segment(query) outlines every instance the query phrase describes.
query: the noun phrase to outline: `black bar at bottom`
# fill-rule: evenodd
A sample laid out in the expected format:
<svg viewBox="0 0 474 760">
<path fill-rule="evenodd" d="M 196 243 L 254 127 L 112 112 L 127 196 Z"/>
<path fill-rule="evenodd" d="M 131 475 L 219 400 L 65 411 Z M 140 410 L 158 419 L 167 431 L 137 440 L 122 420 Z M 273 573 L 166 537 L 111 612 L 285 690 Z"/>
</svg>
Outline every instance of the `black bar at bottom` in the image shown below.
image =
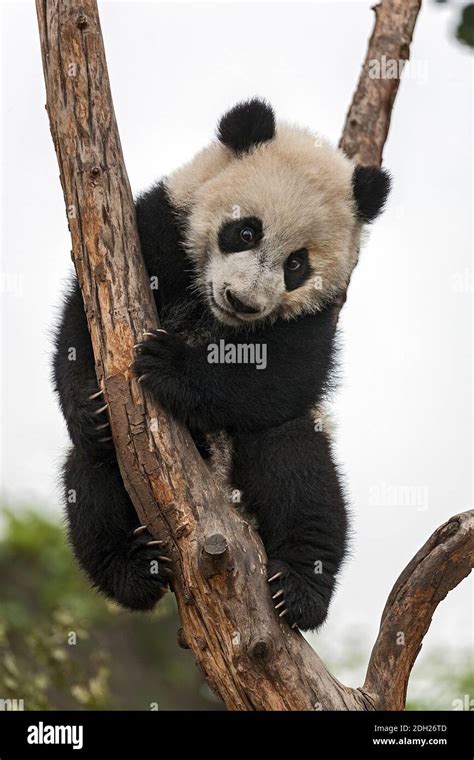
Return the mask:
<svg viewBox="0 0 474 760">
<path fill-rule="evenodd" d="M 145 756 L 151 753 L 207 751 L 227 754 L 227 746 L 235 751 L 241 748 L 246 754 L 254 748 L 254 742 L 261 737 L 267 751 L 274 747 L 280 754 L 282 750 L 317 757 L 329 757 L 336 753 L 360 751 L 362 757 L 452 758 L 472 760 L 474 756 L 474 717 L 471 712 L 389 712 L 367 713 L 343 712 L 285 713 L 175 712 L 44 712 L 0 712 L 0 760 L 15 760 L 25 755 L 38 758 L 95 757 L 103 750 L 121 757 L 128 752 Z M 166 744 L 162 741 L 166 731 Z"/>
</svg>

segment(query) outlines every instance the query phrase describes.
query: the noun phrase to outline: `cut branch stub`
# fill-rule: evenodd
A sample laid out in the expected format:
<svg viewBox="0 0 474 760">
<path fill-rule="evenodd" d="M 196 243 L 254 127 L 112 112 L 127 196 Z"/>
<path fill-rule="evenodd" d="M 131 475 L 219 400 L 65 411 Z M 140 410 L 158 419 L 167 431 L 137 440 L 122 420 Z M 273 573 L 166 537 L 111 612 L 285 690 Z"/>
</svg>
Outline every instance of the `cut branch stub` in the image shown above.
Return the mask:
<svg viewBox="0 0 474 760">
<path fill-rule="evenodd" d="M 230 569 L 231 559 L 227 540 L 222 534 L 217 533 L 207 536 L 204 541 L 201 562 L 201 571 L 204 577 L 208 579 L 214 575 L 221 574 Z"/>
<path fill-rule="evenodd" d="M 204 551 L 207 556 L 213 560 L 216 561 L 220 560 L 226 553 L 228 549 L 227 539 L 222 535 L 217 533 L 211 535 L 204 540 Z"/>
</svg>

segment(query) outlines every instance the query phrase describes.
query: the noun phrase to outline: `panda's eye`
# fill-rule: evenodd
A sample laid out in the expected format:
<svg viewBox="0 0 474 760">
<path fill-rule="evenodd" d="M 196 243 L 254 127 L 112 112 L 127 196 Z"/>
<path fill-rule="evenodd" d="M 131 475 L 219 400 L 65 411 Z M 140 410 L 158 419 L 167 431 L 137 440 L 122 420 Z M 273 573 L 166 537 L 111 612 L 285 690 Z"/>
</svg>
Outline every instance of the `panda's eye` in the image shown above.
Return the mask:
<svg viewBox="0 0 474 760">
<path fill-rule="evenodd" d="M 308 250 L 305 247 L 291 253 L 286 260 L 284 266 L 284 279 L 286 289 L 290 291 L 299 288 L 307 279 L 311 272 L 311 268 L 309 260 Z"/>
<path fill-rule="evenodd" d="M 255 237 L 255 234 L 253 230 L 249 227 L 244 227 L 240 232 L 240 237 L 243 242 L 247 244 L 249 244 L 253 242 Z"/>
<path fill-rule="evenodd" d="M 286 263 L 286 268 L 290 271 L 297 271 L 302 266 L 302 262 L 298 258 L 290 256 Z"/>
<path fill-rule="evenodd" d="M 221 252 L 225 254 L 253 250 L 260 242 L 264 237 L 262 220 L 252 216 L 248 216 L 238 220 L 226 221 L 219 230 L 218 237 L 218 244 Z"/>
</svg>

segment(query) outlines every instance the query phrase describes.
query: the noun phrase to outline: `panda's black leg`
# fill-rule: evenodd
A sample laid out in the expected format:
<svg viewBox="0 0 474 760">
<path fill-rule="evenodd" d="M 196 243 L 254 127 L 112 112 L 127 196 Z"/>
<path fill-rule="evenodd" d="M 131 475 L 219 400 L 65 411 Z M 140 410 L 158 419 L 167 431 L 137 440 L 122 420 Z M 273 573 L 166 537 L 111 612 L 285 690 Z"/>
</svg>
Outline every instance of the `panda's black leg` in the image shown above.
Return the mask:
<svg viewBox="0 0 474 760">
<path fill-rule="evenodd" d="M 99 462 L 81 449 L 76 448 L 71 451 L 64 468 L 64 482 L 69 534 L 77 559 L 97 589 L 126 608 L 134 610 L 150 610 L 167 591 L 172 575 L 171 564 L 164 542 L 155 540 L 139 522 L 132 504 L 125 490 L 116 461 Z"/>
<path fill-rule="evenodd" d="M 311 419 L 306 416 L 267 431 L 234 438 L 233 484 L 242 491 L 245 508 L 256 514 L 259 528 L 268 555 L 268 579 L 275 608 L 279 617 L 304 630 L 312 630 L 324 623 L 335 585 L 337 573 L 344 557 L 346 547 L 347 519 L 344 501 L 327 439 L 323 433 L 315 430 Z"/>
</svg>

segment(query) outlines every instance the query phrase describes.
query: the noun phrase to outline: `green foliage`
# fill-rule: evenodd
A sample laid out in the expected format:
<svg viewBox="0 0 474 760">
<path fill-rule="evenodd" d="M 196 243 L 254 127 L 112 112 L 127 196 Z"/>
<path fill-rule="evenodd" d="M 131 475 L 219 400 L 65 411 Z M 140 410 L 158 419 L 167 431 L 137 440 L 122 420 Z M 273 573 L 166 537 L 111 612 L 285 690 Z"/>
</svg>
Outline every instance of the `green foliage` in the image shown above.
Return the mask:
<svg viewBox="0 0 474 760">
<path fill-rule="evenodd" d="M 433 655 L 420 666 L 415 666 L 409 686 L 406 709 L 411 710 L 474 710 L 474 664 L 471 652 L 460 652 L 455 655 L 441 650 Z"/>
<path fill-rule="evenodd" d="M 456 11 L 459 15 L 459 19 L 455 28 L 455 36 L 458 41 L 463 44 L 470 47 L 474 47 L 474 3 L 467 3 L 460 8 L 456 8 Z M 439 5 L 448 5 L 448 0 L 435 0 L 435 3 Z M 450 5 L 456 5 L 453 1 Z"/>
<path fill-rule="evenodd" d="M 474 662 L 471 650 L 459 650 L 454 646 L 435 649 L 427 658 L 422 651 L 413 668 L 409 681 L 406 710 L 474 710 Z M 337 636 L 337 642 L 326 646 L 326 651 L 320 642 L 316 641 L 315 646 L 329 670 L 344 683 L 355 687 L 363 683 L 372 641 L 368 641 L 364 629 L 347 626 L 343 638 Z M 431 634 L 428 632 L 427 642 Z"/>
<path fill-rule="evenodd" d="M 460 21 L 456 31 L 456 36 L 459 41 L 470 47 L 474 47 L 474 4 L 471 3 L 463 8 Z"/>
<path fill-rule="evenodd" d="M 206 689 L 189 653 L 182 652 L 176 645 L 177 615 L 171 593 L 159 606 L 155 613 L 146 615 L 129 613 L 106 601 L 90 588 L 74 561 L 62 526 L 32 510 L 4 509 L 0 511 L 3 527 L 0 543 L 0 573 L 2 580 L 0 596 L 0 699 L 23 700 L 24 709 L 157 709 L 215 709 L 218 705 Z"/>
</svg>

